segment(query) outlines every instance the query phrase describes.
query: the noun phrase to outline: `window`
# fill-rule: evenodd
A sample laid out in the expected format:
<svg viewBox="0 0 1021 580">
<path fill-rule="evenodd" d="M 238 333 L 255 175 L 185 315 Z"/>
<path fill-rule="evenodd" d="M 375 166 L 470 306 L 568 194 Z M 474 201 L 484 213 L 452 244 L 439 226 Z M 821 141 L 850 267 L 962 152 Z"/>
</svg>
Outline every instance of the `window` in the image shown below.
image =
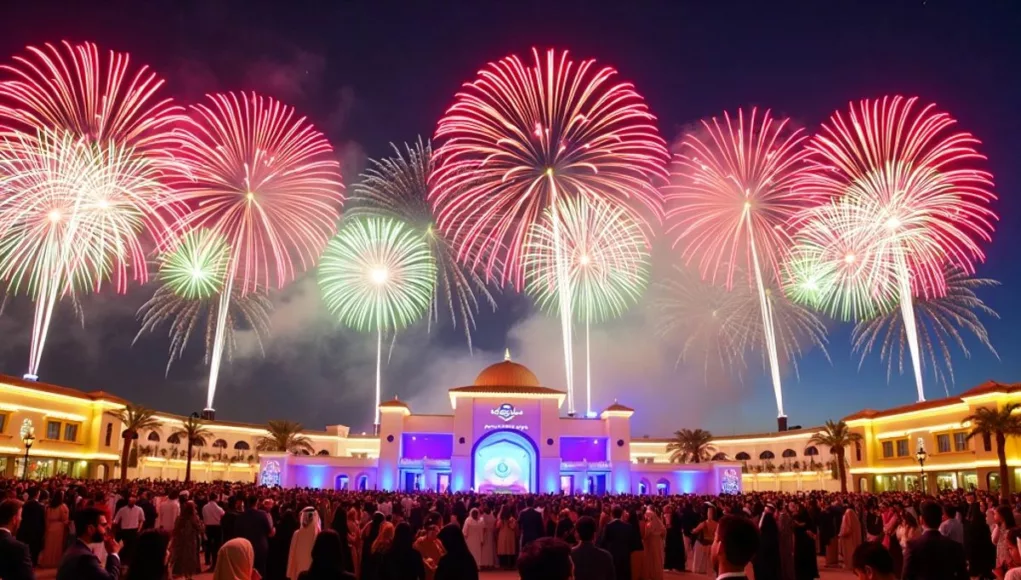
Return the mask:
<svg viewBox="0 0 1021 580">
<path fill-rule="evenodd" d="M 759 458 L 761 460 L 771 460 L 775 458 L 775 456 L 772 451 L 767 450 L 760 453 Z"/>
<path fill-rule="evenodd" d="M 992 450 L 991 438 L 990 434 L 986 433 L 983 436 L 983 443 L 984 451 L 988 452 Z M 991 486 L 989 490 L 992 490 Z M 998 490 L 998 485 L 997 488 Z"/>
<path fill-rule="evenodd" d="M 234 444 L 234 449 L 237 450 L 249 450 L 250 448 L 249 444 L 247 442 L 243 441 L 239 441 Z"/>
<path fill-rule="evenodd" d="M 862 461 L 862 448 L 860 440 L 855 442 L 855 447 L 856 461 Z"/>
<path fill-rule="evenodd" d="M 882 441 L 882 454 L 884 458 L 888 458 L 893 457 L 893 441 Z"/>
<path fill-rule="evenodd" d="M 740 452 L 736 454 L 735 459 L 739 461 L 747 461 L 751 459 L 750 455 L 746 452 Z"/>
<path fill-rule="evenodd" d="M 955 451 L 966 451 L 968 448 L 967 432 L 958 432 L 954 434 L 954 445 Z"/>
<path fill-rule="evenodd" d="M 936 438 L 937 444 L 937 448 L 939 453 L 947 453 L 951 451 L 950 436 L 949 434 L 938 434 Z"/>
<path fill-rule="evenodd" d="M 58 421 L 47 421 L 47 439 L 54 440 L 60 440 L 61 423 Z"/>
<path fill-rule="evenodd" d="M 7 414 L 5 413 L 0 412 L 0 433 L 4 432 L 7 420 Z"/>
<path fill-rule="evenodd" d="M 160 435 L 155 431 L 151 431 L 147 437 L 147 440 L 152 442 L 156 442 L 156 443 L 160 442 Z"/>
<path fill-rule="evenodd" d="M 74 423 L 64 423 L 64 440 L 73 442 L 77 441 L 78 428 L 78 424 Z"/>
<path fill-rule="evenodd" d="M 113 427 L 112 423 L 108 423 L 106 427 L 105 436 L 105 446 L 111 446 L 113 433 L 112 429 Z"/>
<path fill-rule="evenodd" d="M 896 441 L 896 453 L 897 457 L 905 457 L 909 455 L 908 439 L 901 439 Z"/>
<path fill-rule="evenodd" d="M 793 458 L 797 457 L 797 455 L 795 451 L 791 449 L 787 449 L 783 451 L 782 456 L 784 458 Z"/>
<path fill-rule="evenodd" d="M 223 439 L 218 439 L 213 442 L 212 447 L 217 448 L 227 448 L 227 442 Z"/>
<path fill-rule="evenodd" d="M 167 443 L 169 444 L 176 445 L 180 444 L 181 442 L 180 436 L 176 433 L 170 435 L 167 439 Z"/>
</svg>

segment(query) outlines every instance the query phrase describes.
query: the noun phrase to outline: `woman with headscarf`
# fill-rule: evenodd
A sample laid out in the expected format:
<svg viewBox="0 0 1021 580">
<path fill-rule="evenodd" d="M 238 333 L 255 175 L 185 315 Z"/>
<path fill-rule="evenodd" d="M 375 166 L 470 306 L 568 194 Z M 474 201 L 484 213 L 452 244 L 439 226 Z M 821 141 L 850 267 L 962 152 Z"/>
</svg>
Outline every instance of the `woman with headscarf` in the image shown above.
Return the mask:
<svg viewBox="0 0 1021 580">
<path fill-rule="evenodd" d="M 223 544 L 219 550 L 213 574 L 213 580 L 261 580 L 254 568 L 254 560 L 255 554 L 252 545 L 246 538 L 234 538 Z"/>
<path fill-rule="evenodd" d="M 485 541 L 485 533 L 484 524 L 481 520 L 478 508 L 472 508 L 467 519 L 464 521 L 463 532 L 467 546 L 477 565 L 481 566 L 483 559 L 483 549 Z"/>
<path fill-rule="evenodd" d="M 684 572 L 686 567 L 686 555 L 684 541 L 684 529 L 679 507 L 675 505 L 668 505 L 664 513 L 664 523 L 666 527 L 666 535 L 664 557 L 664 569 Z"/>
<path fill-rule="evenodd" d="M 645 557 L 645 578 L 652 580 L 662 580 L 663 576 L 665 560 L 664 549 L 664 542 L 666 534 L 665 526 L 657 514 L 650 508 L 645 511 L 645 523 L 643 535 L 643 541 Z"/>
<path fill-rule="evenodd" d="M 307 507 L 301 510 L 299 528 L 292 535 L 287 563 L 286 577 L 290 579 L 296 579 L 300 573 L 308 569 L 311 563 L 311 554 L 315 541 L 321 530 L 320 517 L 316 508 Z"/>
<path fill-rule="evenodd" d="M 354 580 L 355 576 L 346 568 L 345 561 L 350 557 L 345 554 L 345 548 L 342 542 L 346 536 L 338 533 L 334 530 L 325 530 L 317 536 L 311 552 L 311 562 L 309 569 L 299 575 L 295 580 Z M 335 519 L 344 519 L 344 512 L 337 512 Z"/>
<path fill-rule="evenodd" d="M 483 507 L 481 516 L 480 518 L 483 524 L 484 535 L 482 561 L 480 562 L 481 568 L 490 569 L 497 567 L 496 534 L 497 520 L 488 504 Z"/>
<path fill-rule="evenodd" d="M 440 530 L 438 537 L 446 553 L 440 559 L 435 573 L 434 580 L 478 580 L 479 574 L 476 562 L 468 548 L 461 528 L 456 524 L 451 523 Z"/>
<path fill-rule="evenodd" d="M 753 559 L 753 567 L 755 580 L 778 580 L 780 576 L 780 559 L 779 554 L 780 548 L 778 527 L 774 516 L 775 508 L 772 504 L 766 504 L 759 521 L 760 542 Z"/>
<path fill-rule="evenodd" d="M 282 513 L 279 521 L 275 525 L 275 535 L 271 537 L 267 562 L 267 580 L 286 580 L 286 576 L 292 539 L 294 534 L 300 528 L 297 516 L 289 506 L 285 507 L 281 506 Z"/>
<path fill-rule="evenodd" d="M 803 506 L 798 506 L 792 523 L 794 534 L 794 568 L 795 580 L 813 580 L 819 577 L 817 558 L 816 533 L 816 527 L 810 517 L 807 509 Z"/>
<path fill-rule="evenodd" d="M 389 549 L 385 554 L 384 562 L 381 568 L 382 573 L 381 580 L 426 580 L 426 569 L 422 554 L 414 548 L 413 533 L 410 525 L 406 522 L 401 522 L 394 527 L 393 538 Z"/>
<path fill-rule="evenodd" d="M 518 534 L 516 518 L 513 510 L 511 506 L 505 505 L 500 512 L 500 518 L 497 524 L 498 529 L 497 538 L 497 551 L 501 569 L 512 569 L 514 560 L 517 554 L 517 538 Z"/>
</svg>

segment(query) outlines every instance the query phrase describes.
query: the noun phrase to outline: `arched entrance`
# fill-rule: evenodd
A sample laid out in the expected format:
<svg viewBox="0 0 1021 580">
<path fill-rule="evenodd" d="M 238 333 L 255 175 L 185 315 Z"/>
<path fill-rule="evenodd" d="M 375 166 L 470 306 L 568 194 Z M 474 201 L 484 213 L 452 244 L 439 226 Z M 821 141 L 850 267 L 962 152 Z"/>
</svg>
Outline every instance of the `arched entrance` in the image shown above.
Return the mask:
<svg viewBox="0 0 1021 580">
<path fill-rule="evenodd" d="M 537 462 L 538 450 L 532 441 L 517 431 L 513 430 L 496 430 L 479 439 L 475 444 L 472 453 L 473 490 L 482 493 L 533 493 L 537 491 Z"/>
</svg>

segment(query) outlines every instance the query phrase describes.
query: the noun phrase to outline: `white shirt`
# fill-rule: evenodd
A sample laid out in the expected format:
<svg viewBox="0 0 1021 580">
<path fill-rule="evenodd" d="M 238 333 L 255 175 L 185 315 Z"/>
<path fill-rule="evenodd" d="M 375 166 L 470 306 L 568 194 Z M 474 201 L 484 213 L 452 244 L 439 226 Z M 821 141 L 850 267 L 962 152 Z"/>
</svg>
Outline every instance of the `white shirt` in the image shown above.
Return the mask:
<svg viewBox="0 0 1021 580">
<path fill-rule="evenodd" d="M 219 526 L 221 522 L 221 519 L 225 512 L 215 501 L 209 501 L 202 507 L 202 513 L 203 523 L 207 526 Z"/>
<path fill-rule="evenodd" d="M 158 509 L 158 515 L 156 527 L 163 530 L 173 531 L 176 520 L 180 513 L 180 503 L 176 500 L 167 500 L 160 505 Z"/>
<path fill-rule="evenodd" d="M 378 506 L 378 511 L 385 516 L 392 515 L 392 504 L 389 500 L 385 502 L 381 502 Z"/>
<path fill-rule="evenodd" d="M 136 530 L 141 528 L 144 522 L 144 512 L 141 507 L 134 505 L 126 505 L 118 510 L 112 522 L 118 524 L 122 530 Z"/>
</svg>

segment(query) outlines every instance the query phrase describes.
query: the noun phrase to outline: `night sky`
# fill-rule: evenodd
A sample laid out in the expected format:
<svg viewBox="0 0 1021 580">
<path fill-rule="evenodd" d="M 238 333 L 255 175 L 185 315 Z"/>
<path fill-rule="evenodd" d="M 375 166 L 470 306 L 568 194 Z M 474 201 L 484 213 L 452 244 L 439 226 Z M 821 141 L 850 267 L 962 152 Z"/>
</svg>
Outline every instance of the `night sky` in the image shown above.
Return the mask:
<svg viewBox="0 0 1021 580">
<path fill-rule="evenodd" d="M 350 186 L 367 159 L 388 154 L 389 144 L 431 135 L 458 87 L 488 62 L 513 53 L 526 58 L 532 46 L 570 49 L 573 55 L 613 66 L 645 96 L 665 139 L 672 142 L 698 119 L 749 105 L 772 108 L 811 130 L 847 101 L 890 94 L 917 95 L 956 116 L 960 128 L 978 136 L 996 182 L 998 225 L 979 275 L 1003 282 L 979 293 L 1002 317 L 985 321 L 999 358 L 973 342 L 970 360 L 955 350 L 955 394 L 986 380 L 1021 381 L 1021 309 L 1012 298 L 1021 287 L 1019 193 L 1021 189 L 1021 9 L 1013 2 L 769 2 L 479 1 L 463 2 L 175 0 L 93 2 L 34 0 L 4 4 L 0 58 L 7 59 L 27 45 L 64 40 L 97 42 L 101 48 L 128 52 L 166 77 L 169 93 L 185 105 L 212 91 L 250 89 L 267 93 L 296 106 L 331 138 Z M 216 404 L 219 418 L 257 422 L 275 418 L 297 419 L 313 429 L 341 422 L 361 431 L 370 423 L 375 337 L 337 330 L 320 304 L 313 281 L 307 277 L 275 296 L 274 334 L 263 356 L 241 332 L 238 358 L 223 369 Z M 718 434 L 775 430 L 775 404 L 766 373 L 752 360 L 752 374 L 740 384 L 709 384 L 693 369 L 675 366 L 677 347 L 651 338 L 648 313 L 640 309 L 594 333 L 597 409 L 617 399 L 637 409 L 634 433 L 662 435 L 681 427 L 704 427 Z M 101 389 L 159 409 L 184 413 L 204 407 L 206 380 L 200 339 L 164 377 L 168 340 L 164 334 L 145 335 L 131 346 L 138 327 L 133 314 L 155 289 L 134 287 L 127 296 L 101 295 L 84 299 L 84 328 L 64 302 L 42 361 L 41 380 L 88 390 Z M 501 358 L 505 346 L 552 388 L 562 386 L 558 324 L 534 313 L 526 300 L 507 291 L 499 299 L 499 311 L 480 313 L 475 356 L 470 356 L 458 329 L 416 327 L 396 337 L 385 371 L 384 396 L 398 394 L 420 412 L 445 412 L 447 388 L 470 383 L 480 368 Z M 886 377 L 886 365 L 873 355 L 860 368 L 849 347 L 850 326 L 830 323 L 829 361 L 817 348 L 801 360 L 799 377 L 786 373 L 784 393 L 791 424 L 814 425 L 867 407 L 880 408 L 914 402 L 915 388 L 910 373 Z M 0 320 L 0 372 L 20 376 L 26 366 L 31 303 L 23 298 L 9 300 Z M 925 387 L 929 398 L 943 396 L 943 389 L 930 380 Z"/>
</svg>

